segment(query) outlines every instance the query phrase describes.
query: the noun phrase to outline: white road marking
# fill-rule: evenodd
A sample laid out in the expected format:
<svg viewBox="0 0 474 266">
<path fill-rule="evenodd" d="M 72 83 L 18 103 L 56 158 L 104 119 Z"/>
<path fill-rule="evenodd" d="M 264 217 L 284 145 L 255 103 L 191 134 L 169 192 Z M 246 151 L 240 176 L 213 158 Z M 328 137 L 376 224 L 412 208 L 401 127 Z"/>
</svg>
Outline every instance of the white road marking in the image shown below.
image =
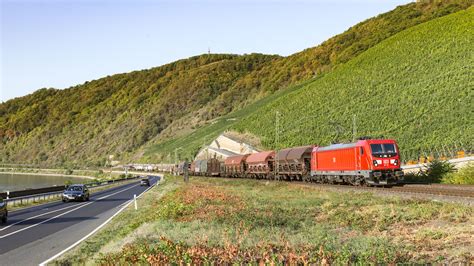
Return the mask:
<svg viewBox="0 0 474 266">
<path fill-rule="evenodd" d="M 55 219 L 71 212 L 86 206 L 91 204 L 94 202 L 90 202 L 90 203 L 85 204 L 73 209 L 55 216 L 46 220 L 40 222 L 29 226 L 12 232 L 2 236 L 0 236 L 0 239 L 13 235 L 36 226 L 40 225 L 49 221 Z"/>
<path fill-rule="evenodd" d="M 9 210 L 9 214 L 18 212 L 23 211 L 25 211 L 31 209 L 36 208 L 42 205 L 35 205 L 33 206 L 27 207 L 14 210 L 10 211 Z M 50 202 L 44 203 L 46 204 L 50 204 L 60 202 L 60 200 L 55 200 Z M 46 210 L 50 207 L 46 207 L 46 208 L 43 209 Z M 41 210 L 43 210 L 42 208 Z"/>
<path fill-rule="evenodd" d="M 138 186 L 138 184 L 125 189 L 124 189 L 108 195 L 104 196 L 100 198 L 95 201 L 80 205 L 79 207 L 73 209 L 63 213 L 55 216 L 46 220 L 40 222 L 29 226 L 12 232 L 2 236 L 0 236 L 0 239 L 10 236 L 23 231 L 42 224 L 54 219 L 55 219 L 71 212 L 89 205 L 94 203 L 95 202 L 106 198 Z"/>
<path fill-rule="evenodd" d="M 124 202 L 125 205 L 115 213 L 108 219 L 103 223 L 96 228 L 91 232 L 65 249 L 60 252 L 52 257 L 43 262 L 38 265 L 42 266 L 46 265 L 52 261 L 56 259 L 82 242 L 91 236 L 103 227 L 124 210 L 133 202 L 133 199 L 132 199 L 125 203 Z M 141 197 L 142 195 L 158 183 L 155 183 L 155 185 L 153 185 L 148 188 L 141 193 L 137 198 Z"/>
<path fill-rule="evenodd" d="M 0 229 L 0 232 L 5 230 L 17 224 L 33 219 L 46 215 L 52 213 L 67 209 L 79 206 L 84 204 L 77 204 L 75 205 L 71 205 L 67 207 L 59 209 L 44 213 L 31 217 L 27 218 L 9 225 L 5 227 Z"/>
</svg>

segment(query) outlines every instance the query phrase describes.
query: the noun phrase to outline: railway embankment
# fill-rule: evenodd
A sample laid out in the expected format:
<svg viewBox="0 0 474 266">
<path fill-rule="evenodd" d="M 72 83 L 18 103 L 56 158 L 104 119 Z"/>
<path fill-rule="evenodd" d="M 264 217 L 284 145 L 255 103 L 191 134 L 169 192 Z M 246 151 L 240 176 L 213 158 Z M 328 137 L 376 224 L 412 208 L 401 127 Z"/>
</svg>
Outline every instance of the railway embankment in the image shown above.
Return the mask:
<svg viewBox="0 0 474 266">
<path fill-rule="evenodd" d="M 394 195 L 387 197 L 372 191 L 336 189 L 294 182 L 281 182 L 258 180 L 192 177 L 189 183 L 184 183 L 180 177 L 166 176 L 164 182 L 140 199 L 138 210 L 127 209 L 102 230 L 59 260 L 62 263 L 76 263 L 93 262 L 103 264 L 150 263 L 154 264 L 183 263 L 288 263 L 344 264 L 351 263 L 371 264 L 378 263 L 473 263 L 474 208 L 467 205 Z"/>
</svg>

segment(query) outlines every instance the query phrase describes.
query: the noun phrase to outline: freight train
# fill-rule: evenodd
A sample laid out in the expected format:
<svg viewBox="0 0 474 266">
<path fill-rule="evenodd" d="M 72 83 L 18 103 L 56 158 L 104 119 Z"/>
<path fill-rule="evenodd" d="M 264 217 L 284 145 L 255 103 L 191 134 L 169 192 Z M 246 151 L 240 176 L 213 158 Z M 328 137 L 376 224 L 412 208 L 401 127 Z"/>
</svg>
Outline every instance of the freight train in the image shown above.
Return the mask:
<svg viewBox="0 0 474 266">
<path fill-rule="evenodd" d="M 367 139 L 352 143 L 338 144 L 322 147 L 313 145 L 289 148 L 276 151 L 265 151 L 257 153 L 227 157 L 224 162 L 214 158 L 206 160 L 197 160 L 189 164 L 188 170 L 190 175 L 203 176 L 214 176 L 280 180 L 294 180 L 312 182 L 336 184 L 366 185 L 377 186 L 394 185 L 403 179 L 403 173 L 400 167 L 400 156 L 398 146 L 395 140 L 387 139 Z M 184 164 L 178 164 L 178 173 L 183 174 Z"/>
</svg>

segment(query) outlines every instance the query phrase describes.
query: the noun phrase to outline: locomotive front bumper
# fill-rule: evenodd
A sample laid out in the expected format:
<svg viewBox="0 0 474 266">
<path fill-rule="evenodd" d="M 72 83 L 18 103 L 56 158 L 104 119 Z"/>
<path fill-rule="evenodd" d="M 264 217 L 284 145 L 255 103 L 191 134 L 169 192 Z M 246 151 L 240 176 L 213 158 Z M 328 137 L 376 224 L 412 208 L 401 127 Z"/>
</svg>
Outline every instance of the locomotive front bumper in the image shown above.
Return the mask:
<svg viewBox="0 0 474 266">
<path fill-rule="evenodd" d="M 403 171 L 399 170 L 396 170 L 392 171 L 375 171 L 371 173 L 370 172 L 370 177 L 367 181 L 368 184 L 373 185 L 392 185 L 397 184 L 398 181 L 403 179 Z"/>
<path fill-rule="evenodd" d="M 403 180 L 404 178 L 404 172 L 400 170 L 398 171 L 397 172 L 396 170 L 395 175 L 398 179 L 399 180 Z"/>
</svg>

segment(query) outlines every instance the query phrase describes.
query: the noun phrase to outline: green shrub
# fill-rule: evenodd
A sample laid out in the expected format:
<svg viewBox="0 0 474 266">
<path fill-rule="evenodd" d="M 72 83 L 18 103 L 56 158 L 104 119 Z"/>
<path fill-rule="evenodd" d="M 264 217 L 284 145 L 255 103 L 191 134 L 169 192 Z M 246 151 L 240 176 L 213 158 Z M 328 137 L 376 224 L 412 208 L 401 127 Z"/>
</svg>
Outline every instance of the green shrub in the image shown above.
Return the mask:
<svg viewBox="0 0 474 266">
<path fill-rule="evenodd" d="M 469 184 L 474 185 L 474 163 L 471 163 L 466 166 L 460 169 L 456 172 L 450 173 L 444 176 L 442 180 L 443 183 L 456 184 Z"/>
<path fill-rule="evenodd" d="M 446 175 L 455 171 L 454 165 L 451 163 L 447 161 L 434 160 L 429 164 L 427 169 L 425 173 L 426 179 L 431 182 L 439 183 L 443 178 Z"/>
<path fill-rule="evenodd" d="M 411 173 L 405 174 L 404 179 L 409 182 L 432 183 L 439 183 L 444 182 L 445 178 L 451 174 L 455 171 L 454 165 L 447 161 L 435 160 L 429 163 L 426 170 L 415 173 Z"/>
</svg>

